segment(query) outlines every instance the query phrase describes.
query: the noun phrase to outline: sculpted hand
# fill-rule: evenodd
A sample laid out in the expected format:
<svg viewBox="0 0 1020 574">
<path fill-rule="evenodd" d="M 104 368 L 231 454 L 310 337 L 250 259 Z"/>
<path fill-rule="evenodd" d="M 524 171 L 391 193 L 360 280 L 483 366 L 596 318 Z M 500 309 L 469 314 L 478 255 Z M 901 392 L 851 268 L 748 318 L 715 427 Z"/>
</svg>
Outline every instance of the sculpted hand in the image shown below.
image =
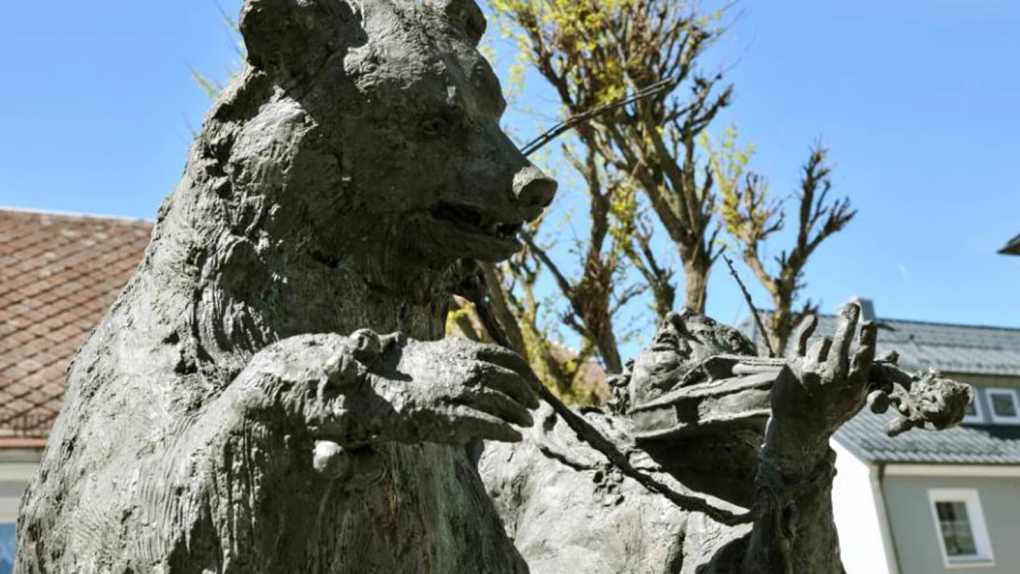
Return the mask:
<svg viewBox="0 0 1020 574">
<path fill-rule="evenodd" d="M 399 334 L 381 337 L 366 329 L 346 337 L 338 335 L 305 335 L 285 339 L 257 353 L 217 404 L 233 414 L 288 427 L 281 432 L 299 440 L 304 437 L 314 443 L 313 467 L 322 474 L 333 478 L 358 476 L 358 480 L 374 480 L 379 470 L 370 445 L 391 441 L 410 443 L 433 442 L 462 445 L 476 439 L 518 442 L 522 435 L 514 427 L 534 424 L 528 410 L 538 407 L 538 400 L 529 382 L 535 379 L 527 363 L 520 356 L 499 347 L 453 338 L 432 342 L 413 341 Z M 219 427 L 227 415 L 225 411 L 209 418 Z"/>
<path fill-rule="evenodd" d="M 497 346 L 482 344 L 460 338 L 449 338 L 433 342 L 407 340 L 398 335 L 388 337 L 378 367 L 371 369 L 371 387 L 392 409 L 389 423 L 393 428 L 381 433 L 406 442 L 436 442 L 462 444 L 474 439 L 482 439 L 513 442 L 521 440 L 521 434 L 512 425 L 529 427 L 534 423 L 528 410 L 538 407 L 537 397 L 529 382 L 533 376 L 527 362 L 514 353 Z"/>
<path fill-rule="evenodd" d="M 805 448 L 822 447 L 838 427 L 858 413 L 866 403 L 869 386 L 869 375 L 875 354 L 877 327 L 869 321 L 859 325 L 861 310 L 857 304 L 851 303 L 841 310 L 839 326 L 832 338 L 826 337 L 807 349 L 807 343 L 818 323 L 815 316 L 807 317 L 796 330 L 787 359 L 787 367 L 782 370 L 773 387 L 771 400 L 772 415 L 766 437 L 766 446 L 770 449 L 790 454 L 802 453 Z"/>
<path fill-rule="evenodd" d="M 345 337 L 338 335 L 306 335 L 286 339 L 257 353 L 232 389 L 245 410 L 263 418 L 284 421 L 320 440 L 329 441 L 348 448 L 380 441 L 466 443 L 473 439 L 516 441 L 522 436 L 512 425 L 530 426 L 533 422 L 528 410 L 538 407 L 538 400 L 529 382 L 534 377 L 527 363 L 513 352 L 455 337 L 433 342 L 414 341 L 398 334 L 381 337 L 366 329 Z"/>
</svg>

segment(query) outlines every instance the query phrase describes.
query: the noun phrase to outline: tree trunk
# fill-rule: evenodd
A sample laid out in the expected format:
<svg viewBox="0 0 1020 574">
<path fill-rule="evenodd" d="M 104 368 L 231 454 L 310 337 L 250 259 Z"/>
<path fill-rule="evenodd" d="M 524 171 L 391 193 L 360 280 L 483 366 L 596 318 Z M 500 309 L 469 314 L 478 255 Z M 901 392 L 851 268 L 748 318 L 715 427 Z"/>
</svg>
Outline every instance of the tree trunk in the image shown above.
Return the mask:
<svg viewBox="0 0 1020 574">
<path fill-rule="evenodd" d="M 481 262 L 480 265 L 493 314 L 503 329 L 509 343 L 517 353 L 529 359 L 522 332 L 517 320 L 510 308 L 505 295 L 499 273 L 494 264 Z"/>
<path fill-rule="evenodd" d="M 623 364 L 616 342 L 611 323 L 607 321 L 607 328 L 602 332 L 598 334 L 598 340 L 595 341 L 605 365 L 606 370 L 610 374 L 618 374 L 623 372 Z"/>
<path fill-rule="evenodd" d="M 704 314 L 705 312 L 707 300 L 707 285 L 710 268 L 710 264 L 698 258 L 684 262 L 685 284 L 685 308 L 695 313 Z"/>
</svg>

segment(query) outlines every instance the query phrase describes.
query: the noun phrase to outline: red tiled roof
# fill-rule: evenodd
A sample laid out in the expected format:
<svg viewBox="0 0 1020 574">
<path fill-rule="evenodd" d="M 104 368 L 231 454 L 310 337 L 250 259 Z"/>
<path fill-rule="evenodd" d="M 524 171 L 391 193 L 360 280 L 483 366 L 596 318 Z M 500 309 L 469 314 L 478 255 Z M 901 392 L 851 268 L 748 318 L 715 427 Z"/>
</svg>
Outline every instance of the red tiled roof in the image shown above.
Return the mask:
<svg viewBox="0 0 1020 574">
<path fill-rule="evenodd" d="M 131 276 L 149 241 L 152 223 L 145 221 L 0 209 L 0 448 L 42 443 L 36 439 L 46 436 L 61 406 L 65 371 L 73 356 Z"/>
</svg>

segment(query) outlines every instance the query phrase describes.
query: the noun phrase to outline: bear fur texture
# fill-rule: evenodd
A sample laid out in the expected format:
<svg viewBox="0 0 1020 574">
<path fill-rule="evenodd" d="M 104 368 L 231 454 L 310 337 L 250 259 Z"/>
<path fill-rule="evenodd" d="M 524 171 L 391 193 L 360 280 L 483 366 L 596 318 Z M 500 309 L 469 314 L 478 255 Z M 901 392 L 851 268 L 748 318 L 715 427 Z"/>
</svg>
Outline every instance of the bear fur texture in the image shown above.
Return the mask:
<svg viewBox="0 0 1020 574">
<path fill-rule="evenodd" d="M 526 572 L 526 565 L 508 539 L 464 446 L 473 440 L 518 440 L 536 402 L 525 380 L 527 365 L 510 353 L 470 342 L 443 340 L 446 311 L 462 258 L 498 261 L 515 252 L 515 232 L 551 202 L 556 185 L 527 161 L 498 126 L 504 103 L 496 77 L 476 48 L 486 23 L 473 0 L 246 0 L 240 21 L 249 63 L 214 105 L 189 156 L 182 182 L 162 207 L 143 263 L 69 369 L 66 399 L 36 478 L 23 499 L 18 528 L 17 572 L 42 572 Z"/>
</svg>

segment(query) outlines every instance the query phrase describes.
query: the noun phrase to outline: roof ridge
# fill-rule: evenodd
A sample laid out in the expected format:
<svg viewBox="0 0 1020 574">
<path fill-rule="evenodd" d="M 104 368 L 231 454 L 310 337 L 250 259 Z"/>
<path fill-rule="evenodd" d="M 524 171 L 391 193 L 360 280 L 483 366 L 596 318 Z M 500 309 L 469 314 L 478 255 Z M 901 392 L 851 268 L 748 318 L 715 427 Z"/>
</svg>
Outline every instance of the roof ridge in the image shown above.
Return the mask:
<svg viewBox="0 0 1020 574">
<path fill-rule="evenodd" d="M 30 214 L 45 215 L 71 219 L 87 219 L 111 221 L 126 223 L 143 223 L 154 224 L 155 220 L 151 219 L 135 217 L 111 215 L 69 212 L 31 208 L 25 208 L 4 206 L 0 205 L 0 213 L 7 212 L 19 214 Z"/>
<path fill-rule="evenodd" d="M 953 323 L 941 321 L 933 321 L 884 317 L 876 317 L 875 322 L 878 323 L 895 322 L 946 327 L 956 327 L 1016 332 L 1020 334 L 1020 326 L 1014 327 L 960 323 Z M 819 313 L 817 317 L 824 318 L 837 318 L 837 315 L 833 313 Z M 761 313 L 772 313 L 772 310 L 762 310 Z"/>
<path fill-rule="evenodd" d="M 893 322 L 926 325 L 946 327 L 956 327 L 1002 331 L 1011 331 L 1020 333 L 1020 327 L 1012 327 L 989 325 L 985 325 L 962 323 L 952 323 L 946 322 L 905 319 L 878 317 L 875 322 Z M 835 315 L 830 316 L 835 317 Z"/>
</svg>

